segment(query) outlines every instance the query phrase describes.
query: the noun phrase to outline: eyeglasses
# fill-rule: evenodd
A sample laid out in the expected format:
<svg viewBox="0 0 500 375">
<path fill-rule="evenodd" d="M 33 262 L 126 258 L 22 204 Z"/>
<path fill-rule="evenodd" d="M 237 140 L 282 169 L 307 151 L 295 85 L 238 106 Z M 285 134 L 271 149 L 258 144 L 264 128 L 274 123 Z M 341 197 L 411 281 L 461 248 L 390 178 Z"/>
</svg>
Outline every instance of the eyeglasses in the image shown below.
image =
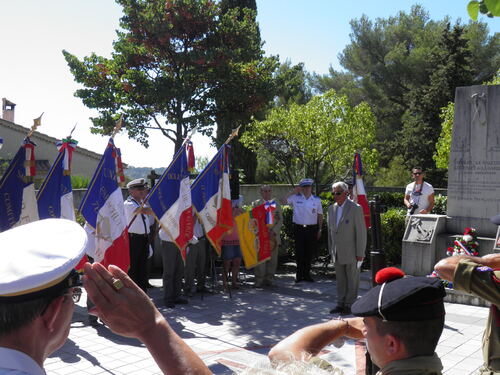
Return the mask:
<svg viewBox="0 0 500 375">
<path fill-rule="evenodd" d="M 82 289 L 78 287 L 73 287 L 69 292 L 64 295 L 71 295 L 71 297 L 74 303 L 78 303 L 80 300 L 82 293 Z"/>
<path fill-rule="evenodd" d="M 423 173 L 421 172 L 414 172 L 413 175 L 420 175 Z"/>
<path fill-rule="evenodd" d="M 335 192 L 332 194 L 340 196 L 341 195 L 345 192 Z"/>
</svg>

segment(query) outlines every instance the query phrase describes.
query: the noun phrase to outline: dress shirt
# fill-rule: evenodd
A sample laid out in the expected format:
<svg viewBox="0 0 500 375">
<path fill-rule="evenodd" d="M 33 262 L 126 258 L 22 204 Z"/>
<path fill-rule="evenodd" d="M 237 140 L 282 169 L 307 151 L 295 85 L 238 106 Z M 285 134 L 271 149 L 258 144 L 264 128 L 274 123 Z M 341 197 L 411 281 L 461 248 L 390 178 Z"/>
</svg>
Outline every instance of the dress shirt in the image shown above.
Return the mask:
<svg viewBox="0 0 500 375">
<path fill-rule="evenodd" d="M 344 204 L 345 204 L 345 200 L 344 203 L 342 205 L 338 205 L 337 203 L 337 213 L 336 222 L 337 228 L 342 217 Z"/>
<path fill-rule="evenodd" d="M 128 233 L 139 234 L 149 234 L 149 228 L 151 224 L 149 218 L 144 214 L 139 214 L 128 229 Z M 127 224 L 131 221 L 134 215 L 134 211 L 139 207 L 140 207 L 140 203 L 134 199 L 129 196 L 124 202 L 124 208 Z"/>
<path fill-rule="evenodd" d="M 11 375 L 46 375 L 45 371 L 29 356 L 23 352 L 8 348 L 0 347 L 0 375 L 6 374 Z"/>
<path fill-rule="evenodd" d="M 318 224 L 318 214 L 322 215 L 323 213 L 320 197 L 319 199 L 317 196 L 312 195 L 307 199 L 302 193 L 289 196 L 287 199 L 288 204 L 292 205 L 293 209 L 293 223 L 300 225 L 314 225 Z"/>
</svg>

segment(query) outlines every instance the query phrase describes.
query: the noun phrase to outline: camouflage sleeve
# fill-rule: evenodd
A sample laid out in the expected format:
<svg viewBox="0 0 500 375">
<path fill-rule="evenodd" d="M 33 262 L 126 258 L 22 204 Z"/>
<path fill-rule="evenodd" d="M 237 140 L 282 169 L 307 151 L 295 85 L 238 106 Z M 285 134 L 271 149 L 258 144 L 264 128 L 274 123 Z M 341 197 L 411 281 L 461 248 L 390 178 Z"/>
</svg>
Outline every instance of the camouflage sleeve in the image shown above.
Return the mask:
<svg viewBox="0 0 500 375">
<path fill-rule="evenodd" d="M 454 280 L 453 284 L 455 289 L 467 292 L 482 298 L 500 307 L 500 271 L 495 271 L 488 267 L 474 262 L 469 259 L 464 259 L 459 262 L 455 271 Z"/>
</svg>

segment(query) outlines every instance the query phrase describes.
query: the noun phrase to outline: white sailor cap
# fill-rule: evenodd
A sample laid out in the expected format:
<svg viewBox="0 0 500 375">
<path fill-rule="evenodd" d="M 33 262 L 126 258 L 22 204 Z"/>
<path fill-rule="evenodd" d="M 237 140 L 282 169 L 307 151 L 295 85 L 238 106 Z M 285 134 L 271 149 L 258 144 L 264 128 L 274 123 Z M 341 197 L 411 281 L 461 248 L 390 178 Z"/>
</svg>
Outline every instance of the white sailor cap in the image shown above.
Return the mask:
<svg viewBox="0 0 500 375">
<path fill-rule="evenodd" d="M 131 181 L 127 184 L 127 188 L 131 188 L 142 187 L 147 187 L 148 183 L 147 183 L 146 179 L 142 178 L 138 178 Z"/>
<path fill-rule="evenodd" d="M 304 186 L 309 186 L 313 185 L 314 182 L 313 179 L 307 178 L 302 179 L 299 183 L 299 186 L 303 187 Z"/>
<path fill-rule="evenodd" d="M 2 249 L 3 255 L 0 265 L 0 303 L 13 303 L 26 301 L 45 296 L 56 295 L 62 291 L 78 284 L 78 278 L 74 269 L 83 257 L 87 239 L 87 235 L 84 229 L 76 222 L 64 219 L 45 219 L 20 226 L 0 233 L 0 249 Z"/>
</svg>

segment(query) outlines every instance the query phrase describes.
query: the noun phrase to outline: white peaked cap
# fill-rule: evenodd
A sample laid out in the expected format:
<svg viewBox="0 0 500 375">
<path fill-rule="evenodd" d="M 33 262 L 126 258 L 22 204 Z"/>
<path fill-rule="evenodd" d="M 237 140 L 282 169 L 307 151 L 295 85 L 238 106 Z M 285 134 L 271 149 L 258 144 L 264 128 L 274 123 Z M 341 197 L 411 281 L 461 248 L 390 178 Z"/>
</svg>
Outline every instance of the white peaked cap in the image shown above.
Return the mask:
<svg viewBox="0 0 500 375">
<path fill-rule="evenodd" d="M 0 247 L 2 254 L 2 259 L 0 263 L 0 298 L 28 295 L 49 288 L 63 281 L 75 267 L 83 257 L 87 239 L 87 235 L 84 229 L 76 222 L 64 219 L 45 219 L 20 226 L 0 233 Z"/>
</svg>

